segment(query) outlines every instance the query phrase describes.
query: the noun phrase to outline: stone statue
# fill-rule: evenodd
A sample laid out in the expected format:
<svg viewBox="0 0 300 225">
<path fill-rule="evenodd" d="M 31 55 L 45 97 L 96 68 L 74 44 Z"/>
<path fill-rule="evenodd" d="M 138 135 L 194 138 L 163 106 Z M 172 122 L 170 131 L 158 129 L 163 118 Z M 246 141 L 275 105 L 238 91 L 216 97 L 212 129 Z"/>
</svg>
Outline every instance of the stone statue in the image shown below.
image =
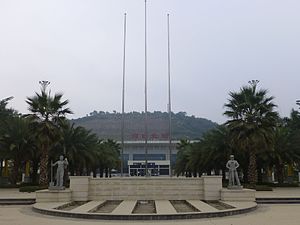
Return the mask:
<svg viewBox="0 0 300 225">
<path fill-rule="evenodd" d="M 64 175 L 64 171 L 68 164 L 68 162 L 67 158 L 63 159 L 65 158 L 61 155 L 59 160 L 54 163 L 51 162 L 51 180 L 52 180 L 52 167 L 56 166 L 57 164 L 56 178 L 56 182 L 55 189 L 64 189 L 63 182 Z M 51 181 L 50 186 L 50 187 L 52 186 L 53 188 L 53 182 Z"/>
<path fill-rule="evenodd" d="M 234 159 L 234 155 L 230 155 L 230 159 L 227 163 L 226 166 L 229 170 L 229 181 L 228 188 L 242 188 L 241 184 L 240 183 L 237 171 L 238 166 L 239 168 L 239 163 L 235 160 Z"/>
</svg>

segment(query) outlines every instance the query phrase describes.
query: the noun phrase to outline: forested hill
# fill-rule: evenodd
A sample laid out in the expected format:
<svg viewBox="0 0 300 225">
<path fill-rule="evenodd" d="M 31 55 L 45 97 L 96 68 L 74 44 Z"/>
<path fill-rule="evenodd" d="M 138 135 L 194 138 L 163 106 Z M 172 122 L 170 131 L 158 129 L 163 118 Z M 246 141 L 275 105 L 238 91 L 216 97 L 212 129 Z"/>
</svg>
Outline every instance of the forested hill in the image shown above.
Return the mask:
<svg viewBox="0 0 300 225">
<path fill-rule="evenodd" d="M 94 111 L 85 117 L 72 120 L 76 125 L 86 127 L 84 128 L 90 129 L 98 135 L 102 139 L 112 138 L 110 139 L 120 140 L 121 132 L 121 125 L 122 117 L 121 113 L 115 112 L 112 113 L 100 111 L 101 112 Z M 187 116 L 185 112 L 180 112 L 178 113 L 172 113 L 172 139 L 198 139 L 207 131 L 217 126 L 217 124 L 209 120 L 202 118 L 198 118 L 194 116 Z M 149 140 L 168 140 L 168 124 L 169 118 L 168 113 L 164 112 L 156 111 L 148 113 L 148 134 Z M 144 113 L 135 112 L 125 113 L 125 123 L 124 134 L 125 140 L 144 140 Z"/>
</svg>

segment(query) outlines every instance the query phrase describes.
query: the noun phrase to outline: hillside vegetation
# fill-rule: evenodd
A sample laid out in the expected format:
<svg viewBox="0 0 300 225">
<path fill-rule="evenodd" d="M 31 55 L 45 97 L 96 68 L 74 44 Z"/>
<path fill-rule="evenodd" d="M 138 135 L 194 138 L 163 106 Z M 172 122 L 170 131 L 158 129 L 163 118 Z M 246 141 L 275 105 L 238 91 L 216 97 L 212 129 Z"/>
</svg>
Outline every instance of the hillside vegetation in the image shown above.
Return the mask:
<svg viewBox="0 0 300 225">
<path fill-rule="evenodd" d="M 112 113 L 100 111 L 100 112 L 95 111 L 84 117 L 72 120 L 77 126 L 82 126 L 93 131 L 101 138 L 105 139 L 109 138 L 117 140 L 120 140 L 121 134 L 121 125 L 122 117 L 121 113 L 115 112 Z M 198 118 L 194 116 L 189 116 L 184 112 L 179 112 L 177 113 L 172 113 L 172 139 L 198 139 L 207 131 L 217 126 L 217 124 L 209 120 L 202 118 Z M 168 113 L 164 112 L 156 111 L 148 113 L 148 134 L 149 140 L 168 140 L 168 124 L 169 118 Z M 135 112 L 125 113 L 125 123 L 124 134 L 125 140 L 143 140 L 144 136 L 144 113 Z"/>
</svg>

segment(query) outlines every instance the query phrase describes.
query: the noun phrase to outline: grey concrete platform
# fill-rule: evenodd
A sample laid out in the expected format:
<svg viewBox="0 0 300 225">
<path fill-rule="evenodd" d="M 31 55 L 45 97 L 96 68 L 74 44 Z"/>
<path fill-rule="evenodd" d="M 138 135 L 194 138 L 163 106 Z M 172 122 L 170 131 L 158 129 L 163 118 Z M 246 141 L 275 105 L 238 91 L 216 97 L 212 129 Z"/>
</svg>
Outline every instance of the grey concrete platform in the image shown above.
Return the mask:
<svg viewBox="0 0 300 225">
<path fill-rule="evenodd" d="M 225 203 L 234 207 L 231 209 L 219 210 L 199 200 L 187 200 L 188 204 L 189 203 L 199 210 L 200 212 L 177 213 L 173 206 L 169 201 L 165 200 L 155 200 L 156 214 L 133 214 L 132 212 L 135 206 L 136 201 L 129 200 L 125 200 L 110 213 L 94 213 L 87 212 L 101 203 L 98 201 L 92 201 L 78 207 L 72 210 L 68 211 L 60 210 L 56 209 L 56 208 L 69 202 L 51 203 L 37 203 L 33 205 L 33 210 L 40 213 L 49 215 L 67 217 L 89 219 L 114 220 L 161 220 L 184 219 L 204 218 L 219 217 L 235 215 L 249 212 L 254 210 L 257 208 L 257 204 L 254 202 L 225 202 Z"/>
</svg>

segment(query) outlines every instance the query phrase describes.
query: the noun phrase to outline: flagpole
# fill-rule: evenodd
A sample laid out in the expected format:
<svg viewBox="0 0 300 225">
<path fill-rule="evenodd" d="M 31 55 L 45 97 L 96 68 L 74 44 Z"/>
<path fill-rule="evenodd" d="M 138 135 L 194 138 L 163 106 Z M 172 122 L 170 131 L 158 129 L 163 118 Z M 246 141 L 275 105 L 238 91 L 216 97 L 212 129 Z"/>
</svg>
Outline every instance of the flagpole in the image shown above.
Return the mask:
<svg viewBox="0 0 300 225">
<path fill-rule="evenodd" d="M 123 71 L 122 94 L 122 117 L 121 134 L 121 175 L 123 178 L 124 173 L 123 169 L 124 165 L 123 166 L 124 162 L 124 126 L 125 120 L 124 115 L 124 111 L 125 93 L 125 70 L 126 48 L 126 18 L 127 14 L 125 12 L 124 17 L 124 34 L 123 51 Z"/>
<path fill-rule="evenodd" d="M 172 113 L 171 104 L 171 87 L 170 83 L 171 77 L 170 58 L 170 16 L 171 15 L 167 14 L 167 26 L 168 44 L 168 104 L 169 122 L 169 161 L 170 159 L 169 174 L 171 178 L 172 176 L 172 163 L 171 159 L 172 155 L 172 128 L 171 124 L 172 120 L 171 113 Z"/>
<path fill-rule="evenodd" d="M 148 176 L 148 122 L 147 105 L 147 0 L 145 0 L 145 37 L 145 74 L 145 122 L 144 120 L 145 124 L 145 176 Z"/>
</svg>

